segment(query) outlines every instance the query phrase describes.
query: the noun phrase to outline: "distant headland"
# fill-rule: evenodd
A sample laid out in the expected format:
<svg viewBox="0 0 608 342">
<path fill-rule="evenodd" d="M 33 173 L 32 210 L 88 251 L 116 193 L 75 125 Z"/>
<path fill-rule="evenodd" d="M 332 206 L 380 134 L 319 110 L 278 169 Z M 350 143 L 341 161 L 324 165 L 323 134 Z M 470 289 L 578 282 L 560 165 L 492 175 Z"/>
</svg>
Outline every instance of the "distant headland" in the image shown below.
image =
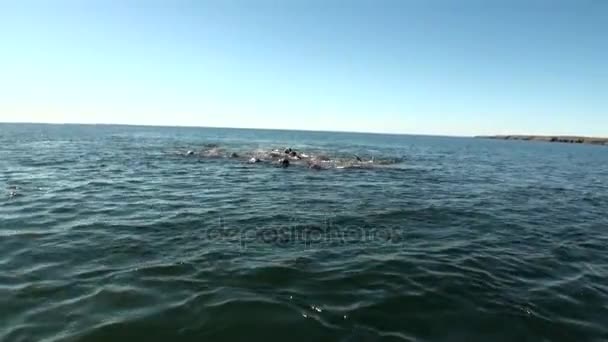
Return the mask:
<svg viewBox="0 0 608 342">
<path fill-rule="evenodd" d="M 476 138 L 490 139 L 507 140 L 517 140 L 532 141 L 549 142 L 564 143 L 583 144 L 604 145 L 608 145 L 608 138 L 589 137 L 575 136 L 548 136 L 526 135 L 496 135 L 494 136 L 477 136 Z"/>
</svg>

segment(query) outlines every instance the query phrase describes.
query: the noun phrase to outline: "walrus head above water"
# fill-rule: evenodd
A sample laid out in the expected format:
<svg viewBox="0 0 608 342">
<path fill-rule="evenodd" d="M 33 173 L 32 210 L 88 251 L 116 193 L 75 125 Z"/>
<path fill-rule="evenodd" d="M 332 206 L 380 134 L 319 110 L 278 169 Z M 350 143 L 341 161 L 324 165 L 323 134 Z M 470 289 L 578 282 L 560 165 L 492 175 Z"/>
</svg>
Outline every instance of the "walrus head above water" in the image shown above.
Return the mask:
<svg viewBox="0 0 608 342">
<path fill-rule="evenodd" d="M 286 158 L 282 158 L 284 159 L 279 160 L 279 166 L 285 168 L 289 167 L 290 163 L 288 159 Z"/>
</svg>

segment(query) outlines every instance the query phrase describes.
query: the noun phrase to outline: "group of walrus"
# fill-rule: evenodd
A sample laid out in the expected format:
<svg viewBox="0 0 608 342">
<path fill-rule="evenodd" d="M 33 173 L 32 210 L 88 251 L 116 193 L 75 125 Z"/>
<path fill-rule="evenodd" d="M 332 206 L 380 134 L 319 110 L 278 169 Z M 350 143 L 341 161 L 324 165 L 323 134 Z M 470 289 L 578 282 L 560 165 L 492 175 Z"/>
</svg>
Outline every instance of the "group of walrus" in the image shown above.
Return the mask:
<svg viewBox="0 0 608 342">
<path fill-rule="evenodd" d="M 265 150 L 258 150 L 245 155 L 241 155 L 235 152 L 227 153 L 216 145 L 210 144 L 204 149 L 197 153 L 189 149 L 186 153 L 179 153 L 188 156 L 198 156 L 204 158 L 223 158 L 240 159 L 250 164 L 265 163 L 270 163 L 281 168 L 287 168 L 293 165 L 302 165 L 314 170 L 320 170 L 330 168 L 341 168 L 362 167 L 372 165 L 375 160 L 365 161 L 356 155 L 346 158 L 330 158 L 323 154 L 315 155 L 303 153 L 292 148 Z"/>
</svg>

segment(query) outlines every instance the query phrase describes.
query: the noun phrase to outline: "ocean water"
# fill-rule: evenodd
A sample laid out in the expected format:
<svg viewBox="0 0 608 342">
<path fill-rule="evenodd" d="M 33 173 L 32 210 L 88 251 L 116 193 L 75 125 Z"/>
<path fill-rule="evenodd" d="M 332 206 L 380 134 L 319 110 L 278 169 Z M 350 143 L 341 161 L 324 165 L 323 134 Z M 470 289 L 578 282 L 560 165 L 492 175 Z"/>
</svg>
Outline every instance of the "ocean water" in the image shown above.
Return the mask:
<svg viewBox="0 0 608 342">
<path fill-rule="evenodd" d="M 608 336 L 608 147 L 439 137 L 197 128 L 0 124 L 0 341 L 607 341 Z M 289 168 L 278 168 L 271 159 L 249 165 L 249 157 L 288 147 L 312 156 L 327 156 L 321 170 L 310 169 L 307 163 L 295 161 Z"/>
</svg>

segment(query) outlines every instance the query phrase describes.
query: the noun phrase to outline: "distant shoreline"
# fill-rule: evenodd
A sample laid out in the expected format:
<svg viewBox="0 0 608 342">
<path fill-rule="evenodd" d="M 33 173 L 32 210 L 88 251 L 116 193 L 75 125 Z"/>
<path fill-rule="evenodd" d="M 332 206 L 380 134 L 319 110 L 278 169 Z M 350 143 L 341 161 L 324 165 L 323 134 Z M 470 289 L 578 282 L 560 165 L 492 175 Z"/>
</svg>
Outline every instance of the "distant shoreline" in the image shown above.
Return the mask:
<svg viewBox="0 0 608 342">
<path fill-rule="evenodd" d="M 608 138 L 589 137 L 577 136 L 550 136 L 528 135 L 496 135 L 494 136 L 476 136 L 475 138 L 487 139 L 506 140 L 514 140 L 533 141 L 546 142 L 563 143 L 580 144 L 603 145 L 608 145 Z"/>
</svg>

